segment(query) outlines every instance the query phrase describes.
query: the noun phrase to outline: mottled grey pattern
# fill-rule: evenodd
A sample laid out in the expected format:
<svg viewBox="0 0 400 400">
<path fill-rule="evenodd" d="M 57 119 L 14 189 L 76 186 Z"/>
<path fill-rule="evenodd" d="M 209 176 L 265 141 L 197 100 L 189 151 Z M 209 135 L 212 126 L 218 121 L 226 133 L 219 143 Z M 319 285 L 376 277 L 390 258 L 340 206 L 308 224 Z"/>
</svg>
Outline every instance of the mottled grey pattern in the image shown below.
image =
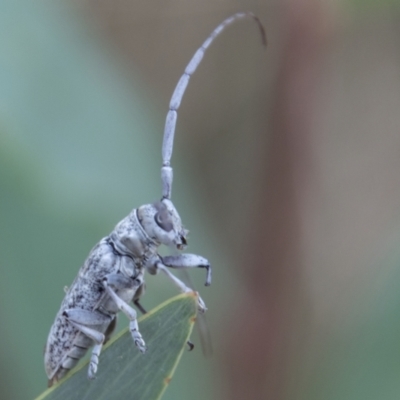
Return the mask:
<svg viewBox="0 0 400 400">
<path fill-rule="evenodd" d="M 176 268 L 189 267 L 204 267 L 209 269 L 208 261 L 199 256 L 187 255 L 176 256 L 172 259 L 166 258 L 166 265 L 156 251 L 161 244 L 182 249 L 186 243 L 187 232 L 183 227 L 178 213 L 170 200 L 164 199 L 158 203 L 146 205 L 134 210 L 116 226 L 109 236 L 105 237 L 93 248 L 74 281 L 68 289 L 49 334 L 45 352 L 45 366 L 50 385 L 64 376 L 69 370 L 75 366 L 88 349 L 94 345 L 88 375 L 93 378 L 97 369 L 98 359 L 102 345 L 113 330 L 116 314 L 120 311 L 127 315 L 130 322 L 130 328 L 134 342 L 141 352 L 147 349 L 138 329 L 135 310 L 127 304 L 136 299 L 143 293 L 144 283 L 143 275 L 145 270 L 155 274 L 160 270 L 164 271 L 183 292 L 192 291 L 169 272 L 166 271 L 166 267 Z M 206 310 L 203 301 L 199 298 L 199 308 Z"/>
</svg>

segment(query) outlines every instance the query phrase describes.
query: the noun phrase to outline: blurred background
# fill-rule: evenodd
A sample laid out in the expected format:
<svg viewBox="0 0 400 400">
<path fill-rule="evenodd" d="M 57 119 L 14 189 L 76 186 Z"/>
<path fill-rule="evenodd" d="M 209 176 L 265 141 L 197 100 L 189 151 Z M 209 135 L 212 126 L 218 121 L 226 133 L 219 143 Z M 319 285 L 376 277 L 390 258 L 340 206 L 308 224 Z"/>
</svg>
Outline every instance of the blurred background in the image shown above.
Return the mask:
<svg viewBox="0 0 400 400">
<path fill-rule="evenodd" d="M 189 59 L 217 24 L 232 13 L 251 9 L 266 26 L 269 44 L 265 52 L 253 20 L 241 20 L 228 28 L 212 45 L 188 87 L 179 114 L 173 160 L 175 175 L 173 199 L 187 228 L 191 231 L 189 251 L 205 256 L 214 264 L 213 285 L 205 289 L 202 270 L 189 273 L 210 310 L 206 314 L 215 352 L 211 358 L 203 357 L 199 338 L 194 334 L 195 351 L 185 355 L 163 399 L 271 399 L 275 400 L 400 399 L 400 49 L 399 44 L 400 0 L 221 0 L 183 1 L 75 0 L 53 1 L 1 0 L 0 25 L 0 338 L 0 396 L 3 400 L 36 398 L 47 386 L 42 357 L 47 335 L 65 292 L 92 247 L 135 207 L 156 200 L 161 196 L 160 169 L 163 126 L 170 96 Z M 148 310 L 177 292 L 164 277 L 149 277 L 143 304 Z"/>
</svg>

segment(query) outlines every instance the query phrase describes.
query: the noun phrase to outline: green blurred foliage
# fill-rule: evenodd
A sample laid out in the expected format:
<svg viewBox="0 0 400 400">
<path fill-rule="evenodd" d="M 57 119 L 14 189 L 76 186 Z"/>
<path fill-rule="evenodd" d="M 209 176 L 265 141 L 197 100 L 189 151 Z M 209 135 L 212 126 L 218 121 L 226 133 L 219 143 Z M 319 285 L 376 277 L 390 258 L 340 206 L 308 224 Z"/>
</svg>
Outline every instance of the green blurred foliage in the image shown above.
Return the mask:
<svg viewBox="0 0 400 400">
<path fill-rule="evenodd" d="M 306 354 L 303 349 L 298 349 L 301 358 L 292 360 L 293 378 L 287 394 L 287 399 L 316 400 L 322 399 L 331 400 L 356 400 L 360 399 L 369 400 L 381 399 L 394 400 L 399 397 L 400 389 L 399 377 L 400 373 L 400 257 L 397 244 L 387 248 L 389 255 L 382 256 L 372 280 L 361 282 L 366 291 L 354 293 L 353 302 L 349 302 L 346 319 L 332 319 L 330 325 L 320 332 L 318 340 L 309 344 L 313 352 Z"/>
</svg>

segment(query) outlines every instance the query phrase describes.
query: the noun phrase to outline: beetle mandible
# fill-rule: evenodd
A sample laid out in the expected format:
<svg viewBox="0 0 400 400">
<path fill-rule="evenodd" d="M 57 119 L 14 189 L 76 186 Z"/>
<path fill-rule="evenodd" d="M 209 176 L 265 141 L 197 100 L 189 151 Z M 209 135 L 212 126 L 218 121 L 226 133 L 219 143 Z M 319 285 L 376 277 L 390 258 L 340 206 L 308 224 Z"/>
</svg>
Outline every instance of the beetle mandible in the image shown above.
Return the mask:
<svg viewBox="0 0 400 400">
<path fill-rule="evenodd" d="M 211 34 L 193 56 L 180 79 L 172 95 L 166 120 L 162 148 L 162 166 L 161 170 L 162 188 L 162 196 L 161 200 L 132 210 L 128 216 L 118 223 L 112 232 L 104 238 L 93 248 L 72 284 L 67 290 L 63 301 L 48 336 L 44 358 L 46 372 L 49 379 L 49 386 L 61 379 L 85 354 L 89 347 L 93 347 L 88 368 L 88 378 L 93 379 L 97 371 L 100 353 L 103 345 L 110 337 L 115 327 L 117 312 L 122 311 L 129 320 L 129 327 L 134 343 L 143 354 L 147 349 L 138 326 L 135 309 L 128 303 L 133 302 L 141 312 L 145 312 L 138 300 L 144 290 L 144 275 L 145 271 L 153 275 L 161 271 L 167 275 L 183 293 L 194 291 L 172 274 L 167 268 L 204 268 L 207 272 L 205 286 L 211 285 L 211 266 L 206 258 L 193 254 L 185 254 L 162 256 L 157 253 L 158 248 L 163 245 L 183 250 L 187 243 L 187 231 L 183 226 L 179 215 L 171 200 L 173 172 L 170 162 L 172 154 L 177 112 L 190 78 L 200 63 L 205 51 L 226 26 L 239 19 L 246 17 L 252 18 L 258 25 L 265 46 L 266 38 L 263 26 L 254 13 L 236 13 L 222 22 Z M 207 310 L 204 301 L 198 296 L 198 307 L 201 312 Z"/>
</svg>

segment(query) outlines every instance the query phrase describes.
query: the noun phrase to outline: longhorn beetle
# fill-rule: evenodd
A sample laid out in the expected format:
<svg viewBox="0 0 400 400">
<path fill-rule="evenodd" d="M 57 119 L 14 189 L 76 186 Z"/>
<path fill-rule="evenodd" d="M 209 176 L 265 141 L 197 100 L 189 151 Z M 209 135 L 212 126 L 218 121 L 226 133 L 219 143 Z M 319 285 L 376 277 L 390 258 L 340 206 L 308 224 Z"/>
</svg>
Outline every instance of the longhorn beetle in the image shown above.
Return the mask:
<svg viewBox="0 0 400 400">
<path fill-rule="evenodd" d="M 157 251 L 160 245 L 172 246 L 181 251 L 186 246 L 188 232 L 183 226 L 179 215 L 171 200 L 173 171 L 170 165 L 178 109 L 190 78 L 200 63 L 205 51 L 226 26 L 241 18 L 249 17 L 256 21 L 261 34 L 263 43 L 266 46 L 266 38 L 263 26 L 255 15 L 249 12 L 235 14 L 222 22 L 211 34 L 193 56 L 180 79 L 172 95 L 166 120 L 162 148 L 162 157 L 163 161 L 161 170 L 162 190 L 162 197 L 160 201 L 133 209 L 129 215 L 117 224 L 113 231 L 99 242 L 92 250 L 66 294 L 50 331 L 45 349 L 44 362 L 50 386 L 64 376 L 84 355 L 89 347 L 93 346 L 88 369 L 88 378 L 93 379 L 97 370 L 100 353 L 103 345 L 110 337 L 116 325 L 117 312 L 121 311 L 128 317 L 130 330 L 134 343 L 143 354 L 146 350 L 146 346 L 138 327 L 136 311 L 128 304 L 132 301 L 141 312 L 145 312 L 138 300 L 145 289 L 144 270 L 153 275 L 161 271 L 167 275 L 183 293 L 193 291 L 170 272 L 167 268 L 204 268 L 207 272 L 205 286 L 211 285 L 211 266 L 206 258 L 193 254 L 184 254 L 165 256 L 159 255 Z M 198 296 L 198 307 L 200 312 L 204 312 L 206 308 L 204 301 Z"/>
</svg>

